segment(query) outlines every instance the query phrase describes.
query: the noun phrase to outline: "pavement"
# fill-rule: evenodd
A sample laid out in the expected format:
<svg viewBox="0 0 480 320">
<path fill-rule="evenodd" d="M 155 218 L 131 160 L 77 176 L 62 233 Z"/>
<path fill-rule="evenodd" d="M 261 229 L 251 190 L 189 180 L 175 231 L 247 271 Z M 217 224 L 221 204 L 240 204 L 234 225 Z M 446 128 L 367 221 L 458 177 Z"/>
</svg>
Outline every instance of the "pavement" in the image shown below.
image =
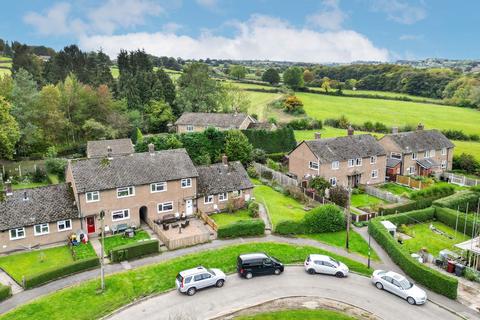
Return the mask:
<svg viewBox="0 0 480 320">
<path fill-rule="evenodd" d="M 11 278 L 6 272 L 1 269 L 0 270 L 0 284 L 6 285 L 7 286 L 11 286 L 12 292 L 12 294 L 17 294 L 23 291 L 23 289 L 20 285 L 16 283 L 16 281 Z"/>
<path fill-rule="evenodd" d="M 116 313 L 107 318 L 111 320 L 121 320 L 140 319 L 144 320 L 163 319 L 209 319 L 224 314 L 228 314 L 235 310 L 244 309 L 268 301 L 281 298 L 302 296 L 327 298 L 347 302 L 370 312 L 384 320 L 396 320 L 413 319 L 418 320 L 429 319 L 462 319 L 430 301 L 422 306 L 411 306 L 404 300 L 387 292 L 375 288 L 368 278 L 351 273 L 347 278 L 339 279 L 332 276 L 320 275 L 308 275 L 301 266 L 289 266 L 281 276 L 271 276 L 257 277 L 250 280 L 241 279 L 237 274 L 228 276 L 225 286 L 221 288 L 212 288 L 197 292 L 192 298 L 182 294 L 175 290 L 135 304 Z"/>
</svg>

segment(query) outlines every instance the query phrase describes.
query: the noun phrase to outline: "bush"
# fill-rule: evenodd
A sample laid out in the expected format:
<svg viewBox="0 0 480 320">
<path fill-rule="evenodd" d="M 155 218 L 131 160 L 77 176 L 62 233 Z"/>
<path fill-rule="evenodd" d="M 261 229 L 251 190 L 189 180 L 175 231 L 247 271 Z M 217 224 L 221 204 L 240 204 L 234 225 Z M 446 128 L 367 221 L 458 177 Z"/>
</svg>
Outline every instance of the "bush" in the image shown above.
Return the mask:
<svg viewBox="0 0 480 320">
<path fill-rule="evenodd" d="M 253 201 L 249 203 L 248 206 L 249 215 L 253 218 L 257 218 L 259 215 L 259 204 Z"/>
<path fill-rule="evenodd" d="M 275 171 L 280 171 L 280 164 L 276 162 L 269 158 L 268 158 L 266 163 L 267 167 Z"/>
<path fill-rule="evenodd" d="M 38 183 L 45 181 L 47 177 L 47 175 L 45 171 L 37 167 L 32 174 L 32 181 Z"/>
<path fill-rule="evenodd" d="M 456 193 L 450 196 L 443 198 L 437 200 L 432 203 L 435 205 L 441 207 L 449 208 L 465 212 L 468 206 L 470 212 L 476 210 L 480 195 L 479 193 L 470 191 L 461 191 L 463 192 Z"/>
<path fill-rule="evenodd" d="M 336 186 L 334 187 L 329 189 L 329 199 L 336 204 L 341 207 L 346 207 L 347 202 L 349 197 L 347 189 L 341 186 Z"/>
<path fill-rule="evenodd" d="M 480 170 L 480 162 L 472 155 L 463 153 L 459 155 L 454 155 L 452 164 L 452 168 L 454 169 L 461 170 L 465 172 L 474 174 L 478 171 Z"/>
<path fill-rule="evenodd" d="M 247 169 L 247 174 L 250 176 L 248 177 L 254 178 L 258 178 L 258 174 L 254 166 L 249 166 Z"/>
<path fill-rule="evenodd" d="M 282 235 L 289 235 L 302 234 L 306 233 L 304 225 L 301 221 L 285 220 L 278 223 L 275 228 L 275 233 Z"/>
<path fill-rule="evenodd" d="M 0 302 L 8 298 L 12 295 L 11 288 L 12 287 L 8 286 L 0 284 Z"/>
<path fill-rule="evenodd" d="M 334 205 L 323 205 L 313 209 L 305 215 L 302 221 L 305 229 L 306 233 L 314 233 L 335 232 L 340 231 L 345 229 L 345 217 L 343 211 L 338 207 Z"/>
<path fill-rule="evenodd" d="M 62 277 L 75 273 L 98 267 L 100 263 L 98 257 L 94 257 L 86 259 L 79 260 L 69 264 L 43 271 L 39 273 L 25 277 L 24 289 L 28 289 L 33 288 Z"/>
<path fill-rule="evenodd" d="M 128 244 L 121 246 L 116 247 L 110 251 L 111 261 L 118 262 L 131 259 L 140 257 L 145 255 L 154 254 L 159 252 L 159 244 L 157 239 L 153 239 L 147 240 Z"/>
<path fill-rule="evenodd" d="M 307 118 L 295 119 L 290 121 L 287 125 L 287 127 L 291 128 L 294 130 L 307 130 L 318 129 L 322 129 L 322 122 L 318 120 L 310 118 L 311 117 L 305 117 Z"/>
<path fill-rule="evenodd" d="M 276 162 L 282 162 L 285 156 L 285 154 L 284 152 L 281 152 L 277 153 L 271 153 L 266 155 L 268 159 L 270 159 Z"/>
<path fill-rule="evenodd" d="M 268 171 L 262 171 L 261 173 L 261 177 L 268 180 L 272 180 L 273 179 L 273 175 L 272 172 Z"/>
<path fill-rule="evenodd" d="M 305 112 L 303 108 L 303 103 L 297 96 L 291 95 L 287 97 L 286 97 L 283 102 L 283 108 L 284 112 L 296 115 L 302 114 L 306 113 Z"/>
<path fill-rule="evenodd" d="M 451 195 L 455 193 L 455 189 L 454 187 L 450 185 L 445 185 L 437 186 L 433 185 L 435 186 L 430 187 L 411 193 L 410 198 L 410 199 L 415 200 L 417 200 L 421 198 L 435 198 L 437 199 L 445 197 Z"/>
<path fill-rule="evenodd" d="M 265 164 L 267 159 L 267 157 L 266 152 L 262 149 L 257 148 L 252 151 L 252 160 L 255 162 Z"/>
<path fill-rule="evenodd" d="M 471 281 L 480 282 L 480 273 L 472 268 L 466 266 L 464 276 L 467 280 Z"/>
<path fill-rule="evenodd" d="M 217 237 L 220 239 L 241 237 L 250 236 L 256 236 L 264 234 L 265 225 L 263 221 L 259 219 L 254 219 L 250 220 L 243 220 L 224 226 L 220 227 L 217 231 Z"/>
<path fill-rule="evenodd" d="M 45 162 L 47 173 L 56 175 L 61 179 L 63 180 L 65 176 L 65 171 L 67 163 L 67 161 L 63 159 L 57 158 L 48 158 Z"/>
<path fill-rule="evenodd" d="M 325 179 L 322 177 L 318 176 L 309 181 L 309 186 L 312 188 L 316 190 L 317 194 L 321 195 L 319 196 L 323 196 L 325 195 L 325 191 L 326 189 L 331 187 L 331 184 Z"/>
</svg>

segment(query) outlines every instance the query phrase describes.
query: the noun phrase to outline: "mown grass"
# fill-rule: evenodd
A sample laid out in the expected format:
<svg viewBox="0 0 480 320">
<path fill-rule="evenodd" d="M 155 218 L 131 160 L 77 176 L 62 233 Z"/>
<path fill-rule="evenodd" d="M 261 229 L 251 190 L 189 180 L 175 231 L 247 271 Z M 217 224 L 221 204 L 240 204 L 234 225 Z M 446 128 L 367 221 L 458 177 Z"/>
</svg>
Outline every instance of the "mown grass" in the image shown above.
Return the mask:
<svg viewBox="0 0 480 320">
<path fill-rule="evenodd" d="M 328 310 L 287 310 L 285 311 L 279 311 L 264 313 L 248 316 L 242 316 L 233 318 L 236 320 L 334 320 L 355 320 L 356 318 L 347 315 L 339 312 Z"/>
<path fill-rule="evenodd" d="M 396 183 L 389 182 L 380 186 L 379 188 L 399 196 L 404 196 L 409 197 L 411 193 L 415 192 L 415 190 L 405 186 L 400 185 Z"/>
<path fill-rule="evenodd" d="M 216 223 L 219 227 L 221 227 L 226 226 L 239 221 L 252 219 L 249 215 L 249 214 L 248 210 L 244 209 L 240 210 L 239 210 L 232 213 L 217 213 L 210 216 Z"/>
<path fill-rule="evenodd" d="M 106 277 L 106 289 L 104 293 L 97 293 L 100 283 L 98 279 L 85 282 L 76 286 L 64 289 L 38 299 L 0 316 L 0 320 L 62 320 L 66 319 L 77 320 L 97 319 L 139 298 L 158 293 L 164 292 L 174 287 L 175 276 L 179 271 L 201 265 L 214 268 L 219 268 L 228 273 L 236 271 L 236 259 L 239 254 L 250 252 L 265 252 L 276 257 L 285 263 L 294 263 L 303 262 L 306 256 L 311 253 L 328 254 L 336 259 L 344 261 L 352 270 L 369 276 L 371 272 L 365 265 L 313 247 L 274 243 L 252 243 L 232 246 L 188 255 L 166 262 L 112 275 Z"/>
<path fill-rule="evenodd" d="M 470 154 L 474 156 L 479 162 L 480 160 L 480 142 L 464 141 L 452 141 L 455 145 L 455 147 L 454 151 L 455 155 L 459 155 L 463 153 Z M 480 133 L 480 127 L 477 132 L 478 133 Z"/>
<path fill-rule="evenodd" d="M 378 205 L 386 203 L 387 202 L 379 198 L 363 193 L 361 194 L 352 194 L 351 199 L 351 206 L 358 208 L 369 207 L 373 205 Z"/>
<path fill-rule="evenodd" d="M 150 239 L 149 235 L 146 231 L 142 230 L 138 230 L 133 238 L 127 238 L 122 235 L 124 234 L 119 234 L 107 237 L 104 240 L 104 250 L 107 255 L 111 252 L 110 251 L 116 247 L 128 244 L 146 239 Z"/>
</svg>

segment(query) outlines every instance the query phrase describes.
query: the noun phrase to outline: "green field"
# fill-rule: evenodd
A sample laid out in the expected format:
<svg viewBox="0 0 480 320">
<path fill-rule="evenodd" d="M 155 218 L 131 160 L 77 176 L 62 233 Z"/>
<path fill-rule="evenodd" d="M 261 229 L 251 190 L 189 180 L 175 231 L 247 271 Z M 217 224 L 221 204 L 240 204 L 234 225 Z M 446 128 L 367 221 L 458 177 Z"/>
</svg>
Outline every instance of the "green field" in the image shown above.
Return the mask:
<svg viewBox="0 0 480 320">
<path fill-rule="evenodd" d="M 452 141 L 455 145 L 455 151 L 454 151 L 456 155 L 460 155 L 462 153 L 471 154 L 477 159 L 480 161 L 480 142 L 464 141 Z M 480 127 L 479 130 L 480 132 Z"/>
<path fill-rule="evenodd" d="M 328 310 L 289 310 L 287 311 L 278 311 L 266 313 L 262 313 L 254 315 L 248 316 L 235 317 L 234 320 L 335 320 L 355 320 L 355 317 L 351 317 L 342 313 L 337 312 Z"/>
</svg>

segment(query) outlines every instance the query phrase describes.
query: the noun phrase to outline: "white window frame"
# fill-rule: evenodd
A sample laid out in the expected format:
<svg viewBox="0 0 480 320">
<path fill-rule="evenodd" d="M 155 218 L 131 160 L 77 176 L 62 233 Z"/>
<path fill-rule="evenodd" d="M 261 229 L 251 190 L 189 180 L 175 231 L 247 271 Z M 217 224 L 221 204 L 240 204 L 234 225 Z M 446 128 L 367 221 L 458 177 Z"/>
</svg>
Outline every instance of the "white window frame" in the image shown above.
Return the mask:
<svg viewBox="0 0 480 320">
<path fill-rule="evenodd" d="M 417 173 L 416 172 L 415 166 L 411 166 L 407 168 L 407 173 L 410 175 Z"/>
<path fill-rule="evenodd" d="M 214 203 L 214 196 L 212 195 L 206 195 L 204 198 L 204 204 L 210 204 Z"/>
<path fill-rule="evenodd" d="M 86 202 L 89 203 L 96 202 L 100 201 L 100 193 L 101 192 L 97 191 L 86 192 Z M 89 201 L 89 194 L 91 199 Z M 96 200 L 95 198 L 96 195 Z"/>
<path fill-rule="evenodd" d="M 219 202 L 223 202 L 228 200 L 228 192 L 222 192 L 224 193 L 219 193 L 218 196 L 218 200 Z"/>
<path fill-rule="evenodd" d="M 447 160 L 442 160 L 441 163 L 441 169 L 446 169 L 447 167 Z"/>
<path fill-rule="evenodd" d="M 447 155 L 447 148 L 442 148 L 441 151 L 441 155 L 444 155 L 442 156 Z"/>
<path fill-rule="evenodd" d="M 333 161 L 331 165 L 332 170 L 338 170 L 340 167 L 340 162 L 338 161 Z"/>
<path fill-rule="evenodd" d="M 192 186 L 192 179 L 190 178 L 184 178 L 186 179 L 181 179 L 181 188 L 191 188 Z"/>
<path fill-rule="evenodd" d="M 72 221 L 71 219 L 67 219 L 65 220 L 61 220 L 57 221 L 57 228 L 58 232 L 60 232 L 67 231 L 72 229 Z M 68 221 L 69 223 L 69 227 L 66 227 L 66 224 L 64 224 Z"/>
<path fill-rule="evenodd" d="M 232 198 L 238 198 L 242 196 L 242 190 L 236 190 L 232 191 Z"/>
<path fill-rule="evenodd" d="M 348 159 L 348 167 L 354 167 L 355 163 L 355 159 Z"/>
<path fill-rule="evenodd" d="M 370 164 L 376 164 L 377 160 L 377 156 L 375 155 L 373 156 L 371 156 L 370 159 Z"/>
<path fill-rule="evenodd" d="M 318 162 L 313 161 L 309 161 L 309 168 L 313 170 L 317 170 L 319 169 L 319 165 Z"/>
<path fill-rule="evenodd" d="M 173 207 L 174 207 L 173 201 L 166 201 L 168 202 L 158 203 L 157 206 L 157 212 L 160 213 L 170 212 L 173 211 Z M 171 209 L 164 209 L 164 206 L 171 206 Z"/>
<path fill-rule="evenodd" d="M 355 166 L 362 166 L 362 158 L 356 158 L 355 161 Z"/>
<path fill-rule="evenodd" d="M 336 177 L 331 177 L 329 180 L 329 182 L 332 186 L 336 186 L 337 185 L 337 181 Z"/>
<path fill-rule="evenodd" d="M 189 132 L 193 132 L 194 130 L 194 126 L 192 125 L 187 125 L 186 127 L 186 131 Z"/>
<path fill-rule="evenodd" d="M 130 209 L 118 209 L 120 210 L 115 210 L 111 212 L 111 215 L 112 221 L 119 221 L 126 220 L 130 219 Z M 114 218 L 114 215 L 120 214 L 118 213 L 121 213 L 123 217 L 121 218 Z"/>
<path fill-rule="evenodd" d="M 374 179 L 378 178 L 378 169 L 373 169 L 375 170 L 372 170 L 371 174 L 371 178 Z"/>
<path fill-rule="evenodd" d="M 167 191 L 167 182 L 156 182 L 158 183 L 154 183 L 150 184 L 150 193 L 154 193 L 163 192 Z M 159 187 L 164 188 L 160 190 L 159 191 Z"/>
<path fill-rule="evenodd" d="M 418 156 L 417 152 L 413 152 L 412 155 L 412 160 L 415 160 L 419 157 Z"/>
<path fill-rule="evenodd" d="M 400 153 L 395 152 L 391 152 L 390 157 L 391 158 L 395 159 L 402 160 L 402 154 Z"/>
<path fill-rule="evenodd" d="M 24 227 L 20 228 L 16 228 L 12 229 L 9 230 L 9 234 L 10 240 L 15 240 L 24 239 L 26 236 L 26 232 Z M 15 231 L 15 236 L 12 236 L 12 231 Z M 19 236 L 19 231 L 23 233 L 23 235 Z"/>
<path fill-rule="evenodd" d="M 424 153 L 424 158 L 430 158 L 430 150 L 425 150 Z"/>
<path fill-rule="evenodd" d="M 430 151 L 430 157 L 435 157 L 435 150 L 433 149 L 431 150 Z"/>
<path fill-rule="evenodd" d="M 45 235 L 50 233 L 49 230 L 49 223 L 42 223 L 44 224 L 40 224 L 34 225 L 34 236 L 38 236 Z M 38 233 L 37 231 L 37 227 L 40 227 L 40 231 Z M 46 231 L 43 230 L 46 225 Z"/>
<path fill-rule="evenodd" d="M 128 197 L 135 196 L 135 187 L 133 186 L 129 186 L 127 187 L 123 187 L 117 188 L 117 198 L 124 198 Z M 129 194 L 120 196 L 119 194 L 120 192 L 124 192 L 125 190 L 129 192 L 127 193 Z"/>
</svg>

